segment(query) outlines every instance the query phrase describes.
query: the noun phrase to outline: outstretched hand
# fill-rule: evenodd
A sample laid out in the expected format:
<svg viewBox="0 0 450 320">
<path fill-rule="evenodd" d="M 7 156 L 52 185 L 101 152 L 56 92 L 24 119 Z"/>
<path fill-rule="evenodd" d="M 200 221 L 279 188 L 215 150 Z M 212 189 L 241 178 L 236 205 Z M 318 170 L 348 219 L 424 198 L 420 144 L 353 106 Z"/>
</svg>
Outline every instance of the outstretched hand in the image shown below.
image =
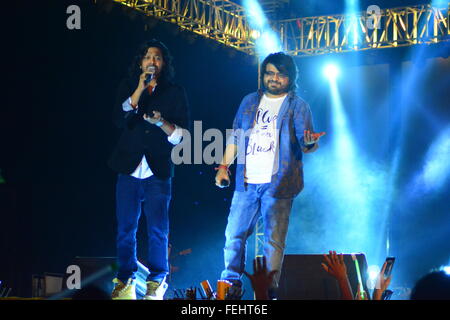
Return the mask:
<svg viewBox="0 0 450 320">
<path fill-rule="evenodd" d="M 323 269 L 337 280 L 340 288 L 341 294 L 343 300 L 353 300 L 353 296 L 347 273 L 347 269 L 344 260 L 344 255 L 342 254 L 337 255 L 335 251 L 329 251 L 329 255 L 324 255 L 325 263 L 322 264 Z"/>
<path fill-rule="evenodd" d="M 252 275 L 244 271 L 244 274 L 250 279 L 255 295 L 256 300 L 269 300 L 268 293 L 269 289 L 272 285 L 273 280 L 274 276 L 278 271 L 276 270 L 268 271 L 266 257 L 256 257 L 253 262 L 254 274 Z"/>
<path fill-rule="evenodd" d="M 386 278 L 384 277 L 384 273 L 388 262 L 384 262 L 382 269 L 379 274 L 376 282 L 376 286 L 374 291 L 373 294 L 373 300 L 381 300 L 382 298 L 383 293 L 388 287 L 391 281 L 391 276 L 390 276 Z"/>
<path fill-rule="evenodd" d="M 324 258 L 326 263 L 321 264 L 324 270 L 338 280 L 343 279 L 347 277 L 347 271 L 346 266 L 344 262 L 344 258 L 343 254 L 337 255 L 335 251 L 329 251 L 329 255 L 324 255 Z"/>
<path fill-rule="evenodd" d="M 304 130 L 304 141 L 305 145 L 311 145 L 319 141 L 320 137 L 321 137 L 326 134 L 326 132 L 314 133 L 309 130 Z"/>
</svg>

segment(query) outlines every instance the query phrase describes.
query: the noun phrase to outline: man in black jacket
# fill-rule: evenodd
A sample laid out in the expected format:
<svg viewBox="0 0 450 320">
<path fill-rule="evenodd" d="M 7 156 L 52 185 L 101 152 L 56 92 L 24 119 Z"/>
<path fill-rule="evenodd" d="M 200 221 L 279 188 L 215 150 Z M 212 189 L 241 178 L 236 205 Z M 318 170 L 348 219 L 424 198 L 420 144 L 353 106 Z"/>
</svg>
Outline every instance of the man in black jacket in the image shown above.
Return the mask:
<svg viewBox="0 0 450 320">
<path fill-rule="evenodd" d="M 119 86 L 116 104 L 113 115 L 114 122 L 123 132 L 108 164 L 118 175 L 116 190 L 116 211 L 118 228 L 117 241 L 118 271 L 117 278 L 113 280 L 115 287 L 112 293 L 112 299 L 135 299 L 135 274 L 138 268 L 136 254 L 136 235 L 141 208 L 146 216 L 148 240 L 148 266 L 150 273 L 147 279 L 147 292 L 143 299 L 156 300 L 162 299 L 167 287 L 165 279 L 169 271 L 168 258 L 168 239 L 169 225 L 168 214 L 171 195 L 171 181 L 174 171 L 174 166 L 171 160 L 171 148 L 182 140 L 182 129 L 188 129 L 189 115 L 186 95 L 183 88 L 172 83 L 173 69 L 171 63 L 172 58 L 166 46 L 158 40 L 151 40 L 143 45 L 130 68 L 129 77 L 123 80 Z"/>
</svg>

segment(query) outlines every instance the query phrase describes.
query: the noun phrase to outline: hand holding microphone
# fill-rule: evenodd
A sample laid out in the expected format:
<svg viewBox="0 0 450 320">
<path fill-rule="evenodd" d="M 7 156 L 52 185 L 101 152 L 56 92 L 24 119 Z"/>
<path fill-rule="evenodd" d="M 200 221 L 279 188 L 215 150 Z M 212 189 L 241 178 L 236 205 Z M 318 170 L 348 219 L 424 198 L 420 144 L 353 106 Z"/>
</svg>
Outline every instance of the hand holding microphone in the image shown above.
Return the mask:
<svg viewBox="0 0 450 320">
<path fill-rule="evenodd" d="M 225 179 L 221 180 L 220 184 L 222 188 L 227 187 L 230 185 L 230 181 L 228 180 Z"/>
<path fill-rule="evenodd" d="M 154 86 L 156 83 L 155 74 L 156 70 L 156 66 L 152 65 L 148 65 L 143 71 L 140 76 L 138 85 L 131 97 L 131 104 L 134 110 L 135 109 L 136 109 L 141 96 L 145 89 L 147 89 L 151 83 Z M 155 83 L 152 83 L 152 79 L 153 81 Z M 141 69 L 143 69 L 142 66 Z"/>
<path fill-rule="evenodd" d="M 224 188 L 229 186 L 230 184 L 230 179 L 228 169 L 226 166 L 222 165 L 220 165 L 217 169 L 216 167 L 217 173 L 215 179 L 215 184 L 220 188 Z"/>
<path fill-rule="evenodd" d="M 140 76 L 139 85 L 139 87 L 143 90 L 147 88 L 150 84 L 154 77 L 156 71 L 156 67 L 153 65 L 149 65 Z"/>
</svg>

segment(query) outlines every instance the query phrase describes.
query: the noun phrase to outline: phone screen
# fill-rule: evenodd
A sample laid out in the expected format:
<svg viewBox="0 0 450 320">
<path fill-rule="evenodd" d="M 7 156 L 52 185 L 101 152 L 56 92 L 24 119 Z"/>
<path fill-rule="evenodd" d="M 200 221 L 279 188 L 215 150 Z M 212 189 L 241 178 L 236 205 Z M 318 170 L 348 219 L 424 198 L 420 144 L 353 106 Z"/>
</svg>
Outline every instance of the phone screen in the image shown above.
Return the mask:
<svg viewBox="0 0 450 320">
<path fill-rule="evenodd" d="M 386 266 L 384 274 L 384 277 L 387 278 L 391 275 L 393 267 L 395 260 L 395 258 L 393 257 L 389 257 L 387 258 L 386 259 Z"/>
</svg>

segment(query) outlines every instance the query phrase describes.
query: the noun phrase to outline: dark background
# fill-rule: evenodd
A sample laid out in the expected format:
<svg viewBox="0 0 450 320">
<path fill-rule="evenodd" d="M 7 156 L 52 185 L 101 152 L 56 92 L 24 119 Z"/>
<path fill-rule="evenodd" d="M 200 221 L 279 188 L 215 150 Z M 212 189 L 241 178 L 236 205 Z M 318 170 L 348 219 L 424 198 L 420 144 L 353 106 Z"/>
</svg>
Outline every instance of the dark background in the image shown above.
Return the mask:
<svg viewBox="0 0 450 320">
<path fill-rule="evenodd" d="M 1 259 L 0 280 L 13 289 L 10 295 L 31 296 L 31 275 L 47 272 L 64 273 L 75 256 L 115 256 L 114 192 L 116 176 L 105 164 L 119 134 L 110 120 L 117 84 L 125 74 L 138 46 L 146 39 L 158 38 L 168 46 L 175 58 L 176 82 L 186 87 L 191 109 L 192 121 L 202 120 L 203 130 L 217 128 L 223 131 L 229 127 L 242 97 L 257 88 L 257 62 L 255 58 L 186 32 L 182 32 L 175 26 L 148 18 L 115 4 L 110 5 L 85 1 L 30 1 L 9 4 L 2 17 L 4 63 L 3 100 L 0 116 L 0 170 L 7 183 L 1 184 Z M 409 288 L 417 278 L 429 269 L 449 262 L 449 183 L 447 179 L 441 190 L 419 200 L 409 201 L 404 189 L 414 172 L 420 169 L 423 157 L 437 131 L 428 122 L 424 125 L 422 111 L 416 109 L 402 125 L 403 138 L 397 136 L 398 120 L 392 112 L 402 99 L 397 78 L 399 70 L 409 70 L 414 54 L 410 48 L 396 48 L 356 54 L 335 55 L 339 62 L 347 64 L 350 72 L 366 74 L 365 89 L 355 90 L 351 79 L 340 87 L 356 132 L 360 132 L 358 145 L 380 162 L 387 161 L 398 143 L 405 144 L 396 185 L 399 190 L 389 215 L 393 253 L 401 258 L 397 284 Z M 172 263 L 181 269 L 172 276 L 173 288 L 187 288 L 207 279 L 213 284 L 219 277 L 223 266 L 222 252 L 225 226 L 233 188 L 218 190 L 214 185 L 214 165 L 181 165 L 176 167 L 171 212 L 171 243 L 175 252 L 191 248 L 191 255 L 176 258 Z M 288 238 L 287 253 L 320 253 L 341 247 L 333 244 L 338 235 L 328 236 L 327 231 L 337 216 L 333 214 L 333 203 L 326 203 L 327 197 L 320 174 L 330 142 L 324 139 L 322 156 L 318 153 L 305 158 L 305 192 L 295 202 Z M 440 120 L 436 128 L 444 128 L 450 122 L 448 45 L 429 51 L 412 63 L 420 68 L 428 57 L 439 57 L 427 79 L 403 94 L 407 98 L 412 91 L 421 97 L 418 103 Z M 318 79 L 318 68 L 330 56 L 296 59 L 300 72 L 300 95 L 311 104 L 317 131 L 330 131 L 330 101 L 327 84 Z M 318 6 L 311 1 L 305 1 L 299 16 L 339 13 L 343 6 L 332 0 L 328 6 Z M 66 8 L 73 3 L 81 7 L 81 30 L 68 30 Z M 139 234 L 139 260 L 145 261 L 146 235 L 141 227 Z M 253 255 L 254 238 L 251 238 L 248 259 Z M 391 7 L 410 4 L 403 1 L 392 2 Z M 355 244 L 354 251 L 365 251 Z M 368 264 L 382 264 L 379 259 Z M 355 108 L 361 104 L 369 109 Z M 379 107 L 376 113 L 369 107 Z M 386 103 L 380 104 L 380 95 Z M 374 237 L 373 242 L 384 240 Z M 437 224 L 441 231 L 435 233 Z"/>
</svg>

